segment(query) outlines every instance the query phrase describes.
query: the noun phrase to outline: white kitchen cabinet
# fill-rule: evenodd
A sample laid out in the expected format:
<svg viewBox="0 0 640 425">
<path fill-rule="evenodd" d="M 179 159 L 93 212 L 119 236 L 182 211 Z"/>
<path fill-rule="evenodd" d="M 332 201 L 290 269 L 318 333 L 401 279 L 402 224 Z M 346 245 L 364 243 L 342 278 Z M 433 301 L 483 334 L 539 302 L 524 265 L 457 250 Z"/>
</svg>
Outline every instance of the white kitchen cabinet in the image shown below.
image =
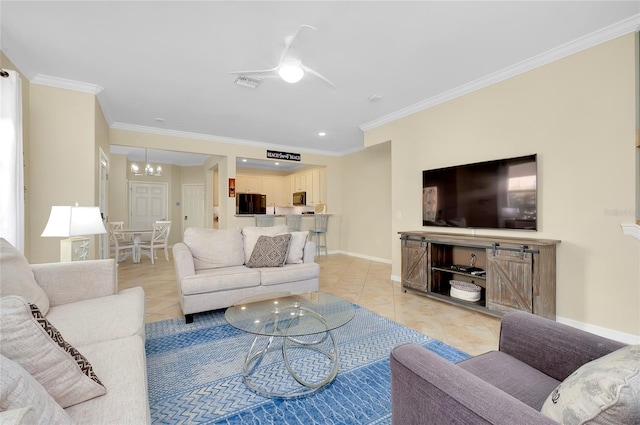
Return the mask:
<svg viewBox="0 0 640 425">
<path fill-rule="evenodd" d="M 236 175 L 236 193 L 254 193 L 259 194 L 263 193 L 262 184 L 262 179 L 260 176 L 248 175 Z"/>
<path fill-rule="evenodd" d="M 284 178 L 275 176 L 271 176 L 267 177 L 262 177 L 262 193 L 267 196 L 267 207 L 277 206 L 281 206 L 285 205 L 283 197 L 283 184 Z"/>
</svg>

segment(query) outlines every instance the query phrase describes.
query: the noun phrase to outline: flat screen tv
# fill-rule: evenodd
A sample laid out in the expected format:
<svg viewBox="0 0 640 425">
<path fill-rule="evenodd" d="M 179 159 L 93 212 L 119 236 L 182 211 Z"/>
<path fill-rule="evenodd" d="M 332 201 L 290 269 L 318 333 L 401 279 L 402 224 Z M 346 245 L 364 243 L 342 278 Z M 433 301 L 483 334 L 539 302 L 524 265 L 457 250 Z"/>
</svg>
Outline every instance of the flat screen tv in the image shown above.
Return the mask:
<svg viewBox="0 0 640 425">
<path fill-rule="evenodd" d="M 472 228 L 513 229 L 537 230 L 537 155 L 533 154 L 526 156 L 482 162 L 423 171 L 422 200 L 423 226 Z"/>
</svg>

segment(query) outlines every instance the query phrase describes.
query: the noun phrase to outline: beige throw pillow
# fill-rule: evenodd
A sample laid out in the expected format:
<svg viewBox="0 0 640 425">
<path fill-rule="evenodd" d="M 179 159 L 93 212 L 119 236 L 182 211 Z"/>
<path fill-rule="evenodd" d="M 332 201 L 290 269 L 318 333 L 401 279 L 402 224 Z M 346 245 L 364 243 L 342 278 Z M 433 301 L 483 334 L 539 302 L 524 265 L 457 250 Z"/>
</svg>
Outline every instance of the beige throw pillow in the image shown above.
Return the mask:
<svg viewBox="0 0 640 425">
<path fill-rule="evenodd" d="M 614 352 L 586 364 L 581 367 L 568 377 L 549 395 L 540 412 L 563 425 L 602 424 L 640 424 L 640 344 L 621 348 Z"/>
<path fill-rule="evenodd" d="M 65 341 L 62 336 L 42 315 L 36 306 L 17 296 L 9 296 L 0 298 L 0 354 L 16 362 L 34 377 L 63 408 L 79 403 L 106 393 L 106 389 L 94 373 L 91 365 L 83 355 Z"/>
<path fill-rule="evenodd" d="M 290 245 L 289 250 L 285 264 L 299 264 L 303 263 L 304 250 L 307 239 L 309 232 L 307 231 L 300 231 L 296 232 L 291 232 L 292 236 Z"/>
<path fill-rule="evenodd" d="M 39 286 L 35 280 L 31 267 L 24 256 L 4 238 L 0 238 L 0 297 L 4 296 L 15 295 L 22 297 L 29 302 L 37 305 L 43 315 L 46 315 L 49 309 L 49 299 L 43 289 Z"/>
<path fill-rule="evenodd" d="M 244 264 L 248 263 L 259 237 L 263 235 L 266 236 L 274 236 L 280 234 L 287 233 L 288 229 L 286 225 L 276 225 L 278 226 L 264 227 L 244 227 L 242 231 L 244 247 Z"/>
<path fill-rule="evenodd" d="M 268 267 L 282 267 L 286 261 L 292 234 L 284 234 L 271 237 L 267 236 L 260 236 L 255 246 L 251 256 L 246 266 L 251 268 Z"/>
<path fill-rule="evenodd" d="M 64 425 L 73 423 L 69 416 L 53 399 L 43 387 L 20 365 L 4 356 L 0 356 L 0 395 L 0 411 L 13 411 L 20 414 L 18 423 L 43 425 L 56 424 Z M 0 423 L 9 423 L 9 418 L 1 417 Z M 27 409 L 19 413 L 18 409 Z"/>
<path fill-rule="evenodd" d="M 183 240 L 188 247 L 194 259 L 194 265 L 196 270 L 236 266 L 240 266 L 245 263 L 244 252 L 243 237 L 240 229 L 224 229 L 220 230 L 203 228 L 189 228 L 185 231 Z"/>
</svg>

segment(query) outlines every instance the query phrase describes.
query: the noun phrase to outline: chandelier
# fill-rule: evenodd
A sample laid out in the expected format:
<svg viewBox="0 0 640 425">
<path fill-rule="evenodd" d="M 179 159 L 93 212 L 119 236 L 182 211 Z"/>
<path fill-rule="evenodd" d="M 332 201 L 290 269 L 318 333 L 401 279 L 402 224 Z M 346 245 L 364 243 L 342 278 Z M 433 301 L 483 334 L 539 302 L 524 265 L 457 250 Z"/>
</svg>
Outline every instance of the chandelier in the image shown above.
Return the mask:
<svg viewBox="0 0 640 425">
<path fill-rule="evenodd" d="M 147 150 L 145 147 L 145 166 L 143 170 L 141 170 L 137 163 L 133 162 L 131 165 L 131 172 L 135 175 L 160 176 L 162 176 L 162 166 L 158 165 L 154 167 L 147 161 Z"/>
</svg>

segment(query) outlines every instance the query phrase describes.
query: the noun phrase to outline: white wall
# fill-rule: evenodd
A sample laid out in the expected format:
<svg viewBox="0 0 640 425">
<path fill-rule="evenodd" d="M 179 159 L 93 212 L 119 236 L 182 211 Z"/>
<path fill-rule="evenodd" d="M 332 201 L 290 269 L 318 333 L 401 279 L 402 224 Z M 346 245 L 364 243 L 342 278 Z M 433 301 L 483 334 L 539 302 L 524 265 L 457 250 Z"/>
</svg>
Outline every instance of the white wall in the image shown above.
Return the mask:
<svg viewBox="0 0 640 425">
<path fill-rule="evenodd" d="M 538 233 L 478 230 L 478 234 L 495 234 L 560 239 L 557 256 L 557 315 L 561 318 L 640 336 L 640 245 L 636 239 L 621 235 L 620 223 L 634 222 L 635 189 L 635 127 L 636 123 L 635 34 L 630 34 L 579 53 L 486 88 L 372 130 L 365 134 L 365 145 L 372 145 L 390 140 L 392 153 L 392 202 L 393 275 L 400 276 L 400 247 L 396 233 L 400 231 L 429 229 L 421 227 L 421 171 L 425 169 L 538 153 L 539 215 Z"/>
</svg>

